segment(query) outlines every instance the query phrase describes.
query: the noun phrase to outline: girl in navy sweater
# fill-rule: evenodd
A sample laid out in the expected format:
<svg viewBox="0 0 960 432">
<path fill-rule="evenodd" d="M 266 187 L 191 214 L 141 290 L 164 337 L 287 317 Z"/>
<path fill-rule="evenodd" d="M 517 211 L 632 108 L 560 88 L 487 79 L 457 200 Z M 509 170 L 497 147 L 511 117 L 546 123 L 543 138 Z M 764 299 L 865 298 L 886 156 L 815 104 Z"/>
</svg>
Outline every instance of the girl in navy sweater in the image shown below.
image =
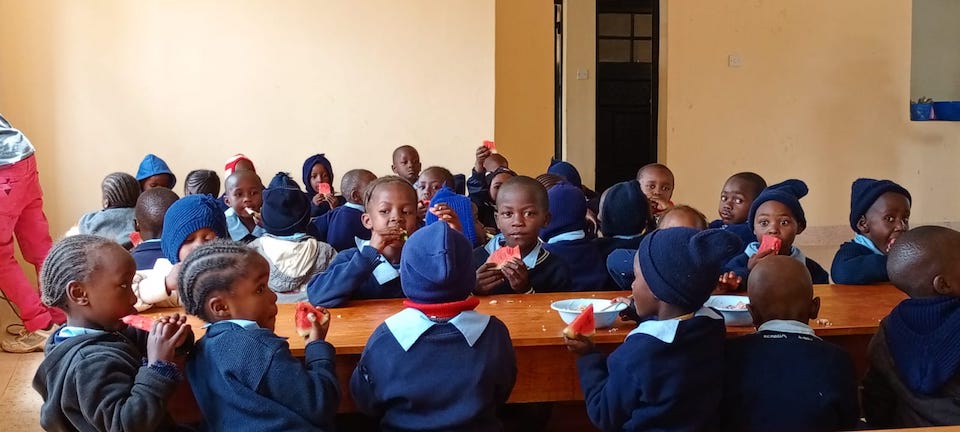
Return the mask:
<svg viewBox="0 0 960 432">
<path fill-rule="evenodd" d="M 861 178 L 852 183 L 851 200 L 850 225 L 855 234 L 853 239 L 841 245 L 834 258 L 831 269 L 834 281 L 841 284 L 866 284 L 888 282 L 887 268 L 887 254 L 898 237 L 909 228 L 909 219 L 911 207 L 911 195 L 906 189 L 889 180 L 878 180 Z"/>
</svg>

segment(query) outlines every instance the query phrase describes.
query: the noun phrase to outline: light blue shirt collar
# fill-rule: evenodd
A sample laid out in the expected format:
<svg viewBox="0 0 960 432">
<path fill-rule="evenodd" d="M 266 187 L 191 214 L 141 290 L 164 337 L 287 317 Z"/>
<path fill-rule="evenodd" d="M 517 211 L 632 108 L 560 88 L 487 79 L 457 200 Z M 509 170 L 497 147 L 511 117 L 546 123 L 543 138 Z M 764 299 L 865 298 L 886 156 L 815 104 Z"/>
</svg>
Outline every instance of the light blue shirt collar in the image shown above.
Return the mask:
<svg viewBox="0 0 960 432">
<path fill-rule="evenodd" d="M 793 320 L 771 320 L 764 323 L 756 329 L 758 332 L 767 331 L 773 331 L 777 332 L 801 334 L 816 337 L 815 332 L 808 324 Z"/>
<path fill-rule="evenodd" d="M 279 236 L 267 233 L 262 236 L 270 237 L 282 240 L 291 241 L 299 241 L 307 236 L 305 233 L 296 233 L 291 235 L 285 236 Z"/>
<path fill-rule="evenodd" d="M 628 337 L 635 334 L 646 334 L 669 344 L 674 341 L 681 320 L 675 318 L 666 320 L 650 320 L 640 323 L 637 328 L 633 330 L 627 335 Z M 710 308 L 704 307 L 695 313 L 695 317 L 699 317 L 704 316 L 713 319 L 723 320 L 722 316 Z"/>
<path fill-rule="evenodd" d="M 207 328 L 215 324 L 224 323 L 232 323 L 237 325 L 245 329 L 255 329 L 260 328 L 258 324 L 254 321 L 242 319 L 229 319 L 227 320 L 220 321 L 213 323 L 208 323 L 202 326 L 203 328 Z"/>
<path fill-rule="evenodd" d="M 233 208 L 228 208 L 224 213 L 226 220 L 228 233 L 233 241 L 240 241 L 248 235 L 252 235 L 256 237 L 261 237 L 266 231 L 258 225 L 254 227 L 253 231 L 248 230 L 234 210 Z"/>
<path fill-rule="evenodd" d="M 350 202 L 346 202 L 343 207 L 346 207 L 351 208 L 362 212 L 366 211 L 364 205 L 352 203 Z"/>
<path fill-rule="evenodd" d="M 161 242 L 161 239 L 158 238 L 156 239 L 145 240 L 141 241 L 141 244 L 150 243 Z"/>
<path fill-rule="evenodd" d="M 378 260 L 380 263 L 374 269 L 372 273 L 375 278 L 380 285 L 383 285 L 399 277 L 400 276 L 398 268 L 392 264 L 383 257 L 382 254 L 378 254 Z M 369 247 L 370 240 L 365 240 L 355 237 L 358 251 L 362 251 L 364 247 Z"/>
<path fill-rule="evenodd" d="M 93 329 L 74 326 L 64 326 L 58 330 L 53 342 L 57 343 L 61 342 L 72 337 L 88 334 L 100 334 L 107 333 L 103 330 Z"/>
<path fill-rule="evenodd" d="M 885 255 L 869 238 L 861 234 L 856 234 L 852 241 L 857 244 L 861 245 L 868 248 L 875 254 L 881 255 Z"/>
<path fill-rule="evenodd" d="M 577 230 L 575 231 L 567 232 L 559 234 L 547 240 L 547 244 L 552 244 L 563 241 L 567 241 L 578 240 L 582 239 L 586 237 L 584 230 Z"/>
<path fill-rule="evenodd" d="M 538 238 L 538 242 L 531 252 L 521 258 L 527 268 L 528 269 L 534 269 L 543 243 Z M 488 241 L 484 248 L 489 254 L 491 254 L 501 247 L 505 241 L 502 233 L 498 234 Z"/>
<path fill-rule="evenodd" d="M 429 319 L 423 312 L 412 308 L 407 308 L 386 319 L 385 323 L 404 351 L 408 351 L 427 330 L 438 323 Z M 472 311 L 463 311 L 448 321 L 463 335 L 468 345 L 472 347 L 483 333 L 489 322 L 491 316 Z"/>
<path fill-rule="evenodd" d="M 613 238 L 627 240 L 634 239 L 639 237 L 643 235 L 642 232 L 641 234 L 629 235 L 615 235 L 611 237 Z"/>
<path fill-rule="evenodd" d="M 795 246 L 791 246 L 791 252 L 790 256 L 805 265 L 806 265 L 806 256 Z M 759 247 L 760 243 L 755 241 L 748 244 L 744 252 L 748 257 L 752 257 L 754 255 L 759 251 Z"/>
</svg>

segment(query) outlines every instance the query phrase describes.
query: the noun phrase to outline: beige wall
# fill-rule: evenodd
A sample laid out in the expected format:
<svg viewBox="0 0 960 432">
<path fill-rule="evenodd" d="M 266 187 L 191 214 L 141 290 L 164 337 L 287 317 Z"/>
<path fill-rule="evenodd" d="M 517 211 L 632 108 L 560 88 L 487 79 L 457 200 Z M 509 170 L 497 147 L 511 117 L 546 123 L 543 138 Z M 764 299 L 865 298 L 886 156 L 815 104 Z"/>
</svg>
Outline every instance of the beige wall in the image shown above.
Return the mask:
<svg viewBox="0 0 960 432">
<path fill-rule="evenodd" d="M 960 100 L 960 52 L 956 45 L 960 40 L 960 28 L 957 24 L 960 19 L 960 0 L 913 0 L 913 9 L 911 87 L 911 99 L 915 100 L 921 97 L 931 97 L 937 100 Z"/>
<path fill-rule="evenodd" d="M 562 127 L 563 149 L 563 158 L 576 166 L 580 172 L 584 184 L 593 187 L 596 176 L 596 5 L 595 0 L 566 0 L 563 5 L 564 42 Z M 586 72 L 586 79 L 577 79 L 578 71 Z"/>
<path fill-rule="evenodd" d="M 310 154 L 325 151 L 339 174 L 353 167 L 365 167 L 383 175 L 389 172 L 391 149 L 404 143 L 419 147 L 424 165 L 442 164 L 457 172 L 469 172 L 477 144 L 494 136 L 494 1 L 458 0 L 276 1 L 241 0 L 230 2 L 170 0 L 162 3 L 109 0 L 90 2 L 0 0 L 2 53 L 0 63 L 0 110 L 17 126 L 24 129 L 37 146 L 47 209 L 55 235 L 75 223 L 81 214 L 100 206 L 99 182 L 106 173 L 119 170 L 133 173 L 145 152 L 155 152 L 169 163 L 180 179 L 193 168 L 222 169 L 225 158 L 239 151 L 251 156 L 266 182 L 278 170 L 291 171 L 299 181 L 302 161 Z M 524 133 L 505 133 L 505 144 L 530 137 Z M 541 117 L 531 116 L 528 124 L 543 124 Z"/>
</svg>

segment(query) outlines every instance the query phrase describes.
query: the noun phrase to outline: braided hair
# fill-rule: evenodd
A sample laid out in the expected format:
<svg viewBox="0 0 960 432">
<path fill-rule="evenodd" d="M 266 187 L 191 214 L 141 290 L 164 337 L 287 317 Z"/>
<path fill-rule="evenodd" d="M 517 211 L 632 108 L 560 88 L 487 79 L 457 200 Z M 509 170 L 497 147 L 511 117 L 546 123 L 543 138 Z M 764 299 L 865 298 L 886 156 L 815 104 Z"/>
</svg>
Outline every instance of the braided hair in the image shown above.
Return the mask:
<svg viewBox="0 0 960 432">
<path fill-rule="evenodd" d="M 118 244 L 108 238 L 86 234 L 80 234 L 64 238 L 57 242 L 50 250 L 42 265 L 39 280 L 42 302 L 48 306 L 66 309 L 67 303 L 67 287 L 71 281 L 85 282 L 92 272 L 96 270 L 97 264 L 94 251 L 111 246 L 123 248 Z"/>
<path fill-rule="evenodd" d="M 101 183 L 102 195 L 104 202 L 104 208 L 134 208 L 141 191 L 140 186 L 136 178 L 129 174 L 121 172 L 114 172 L 106 176 Z"/>
<path fill-rule="evenodd" d="M 184 189 L 184 195 L 201 194 L 208 194 L 216 198 L 220 193 L 220 179 L 215 171 L 204 169 L 198 169 L 188 173 L 185 180 Z"/>
<path fill-rule="evenodd" d="M 178 277 L 179 295 L 182 304 L 188 314 L 194 315 L 208 322 L 212 320 L 207 314 L 204 306 L 211 293 L 230 290 L 235 281 L 247 275 L 247 260 L 252 256 L 258 256 L 256 251 L 239 242 L 222 239 L 217 239 L 200 246 L 190 253 L 183 263 Z"/>
</svg>

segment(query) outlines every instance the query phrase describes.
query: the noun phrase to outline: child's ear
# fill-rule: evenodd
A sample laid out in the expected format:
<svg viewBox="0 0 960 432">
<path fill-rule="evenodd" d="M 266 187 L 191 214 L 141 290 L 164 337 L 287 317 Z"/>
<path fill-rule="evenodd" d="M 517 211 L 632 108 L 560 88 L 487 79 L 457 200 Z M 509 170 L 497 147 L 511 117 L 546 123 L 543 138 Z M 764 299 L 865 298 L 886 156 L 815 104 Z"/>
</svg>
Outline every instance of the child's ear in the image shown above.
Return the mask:
<svg viewBox="0 0 960 432">
<path fill-rule="evenodd" d="M 869 233 L 869 228 L 866 222 L 865 215 L 862 215 L 858 220 L 856 226 L 858 230 L 861 234 L 865 234 Z"/>
<path fill-rule="evenodd" d="M 950 295 L 952 290 L 953 290 L 950 284 L 943 275 L 936 275 L 933 280 L 933 284 L 934 292 L 940 295 Z"/>
<path fill-rule="evenodd" d="M 818 317 L 821 304 L 820 298 L 818 297 L 814 297 L 811 302 L 811 310 L 809 319 L 813 320 L 817 318 Z"/>
<path fill-rule="evenodd" d="M 753 323 L 755 327 L 759 327 L 763 322 L 763 320 L 758 311 L 748 302 L 746 305 L 747 310 L 751 317 Z"/>
<path fill-rule="evenodd" d="M 84 306 L 89 305 L 89 300 L 86 289 L 82 283 L 77 281 L 69 281 L 66 289 L 69 302 L 77 305 Z"/>
<path fill-rule="evenodd" d="M 356 203 L 360 203 L 362 199 L 361 193 L 358 189 L 354 188 L 350 193 L 349 198 L 348 196 L 348 201 Z"/>
<path fill-rule="evenodd" d="M 109 203 L 109 202 L 105 197 L 102 202 L 102 208 L 106 209 L 108 207 Z"/>
<path fill-rule="evenodd" d="M 373 229 L 373 226 L 372 221 L 368 213 L 364 212 L 361 216 L 361 221 L 363 225 L 366 229 Z"/>
<path fill-rule="evenodd" d="M 228 306 L 224 298 L 219 295 L 211 295 L 207 300 L 206 307 L 211 316 L 222 320 L 231 318 L 231 314 Z"/>
</svg>

